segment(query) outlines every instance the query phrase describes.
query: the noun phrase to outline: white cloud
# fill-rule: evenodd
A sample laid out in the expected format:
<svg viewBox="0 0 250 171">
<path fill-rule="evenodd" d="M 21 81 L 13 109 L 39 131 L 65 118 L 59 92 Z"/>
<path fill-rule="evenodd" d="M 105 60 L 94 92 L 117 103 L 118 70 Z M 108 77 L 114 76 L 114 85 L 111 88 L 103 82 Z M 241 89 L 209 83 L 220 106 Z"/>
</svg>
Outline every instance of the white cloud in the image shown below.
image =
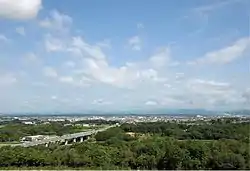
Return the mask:
<svg viewBox="0 0 250 171">
<path fill-rule="evenodd" d="M 1 74 L 0 77 L 0 86 L 8 86 L 13 84 L 17 82 L 17 78 L 12 74 L 6 73 L 5 74 Z"/>
<path fill-rule="evenodd" d="M 43 71 L 44 76 L 54 78 L 58 76 L 58 75 L 55 69 L 51 67 L 45 67 L 44 66 Z"/>
<path fill-rule="evenodd" d="M 56 10 L 54 10 L 50 12 L 50 17 L 46 18 L 39 23 L 41 27 L 42 27 L 55 30 L 58 31 L 64 31 L 68 29 L 71 25 L 73 21 L 71 17 L 67 15 L 63 14 Z"/>
<path fill-rule="evenodd" d="M 63 44 L 62 40 L 52 37 L 50 34 L 47 34 L 45 37 L 45 48 L 47 52 L 54 52 L 61 51 L 65 50 L 64 44 Z"/>
<path fill-rule="evenodd" d="M 156 70 L 151 68 L 147 68 L 143 69 L 138 66 L 134 67 L 132 64 L 132 66 L 128 66 L 114 67 L 110 66 L 106 60 L 99 60 L 87 58 L 88 59 L 83 59 L 84 67 L 83 65 L 84 70 L 82 72 L 97 81 L 108 84 L 118 87 L 123 88 L 133 88 L 143 82 L 165 82 L 166 80 L 165 78 L 161 78 Z"/>
<path fill-rule="evenodd" d="M 16 19 L 21 20 L 31 19 L 36 17 L 39 11 L 42 7 L 42 0 L 0 0 L 0 18 Z"/>
<path fill-rule="evenodd" d="M 73 37 L 72 40 L 71 45 L 68 49 L 68 51 L 72 51 L 71 52 L 83 55 L 86 57 L 90 57 L 98 59 L 102 59 L 106 58 L 105 55 L 99 46 L 95 45 L 91 45 L 87 43 L 80 37 Z"/>
<path fill-rule="evenodd" d="M 161 82 L 162 83 L 166 81 L 167 79 L 163 77 L 159 77 L 159 75 L 157 71 L 155 69 L 149 68 L 150 69 L 138 70 L 137 73 L 137 80 L 135 80 L 136 81 L 138 80 L 143 81 Z"/>
<path fill-rule="evenodd" d="M 128 41 L 128 45 L 132 48 L 132 50 L 140 51 L 141 49 L 141 44 L 142 44 L 141 40 L 139 36 L 133 36 L 135 37 L 131 37 Z"/>
<path fill-rule="evenodd" d="M 49 51 L 61 51 L 70 53 L 76 56 L 84 57 L 88 58 L 105 59 L 106 57 L 101 48 L 102 47 L 108 46 L 109 45 L 102 42 L 97 43 L 94 45 L 92 45 L 83 40 L 83 38 L 79 36 L 70 38 L 69 37 L 70 41 L 67 39 L 58 39 L 50 35 L 46 35 L 45 40 L 45 46 L 48 52 Z"/>
<path fill-rule="evenodd" d="M 86 59 L 83 60 L 84 64 L 85 72 L 88 76 L 89 75 L 94 78 L 94 79 L 104 83 L 120 86 L 124 83 L 126 68 L 120 69 L 109 67 L 108 63 L 104 60 Z"/>
<path fill-rule="evenodd" d="M 62 83 L 65 83 L 72 86 L 77 87 L 86 87 L 90 86 L 93 82 L 92 80 L 84 76 L 81 76 L 79 77 L 71 75 L 72 76 L 67 75 L 69 76 L 62 76 L 58 78 L 58 81 Z"/>
<path fill-rule="evenodd" d="M 136 84 L 142 81 L 149 81 L 149 80 L 157 82 L 164 82 L 163 78 L 158 77 L 158 74 L 156 70 L 150 67 L 152 62 L 149 62 L 149 67 L 145 69 L 140 68 L 139 65 L 126 65 L 119 67 L 111 67 L 106 59 L 106 55 L 98 45 L 91 45 L 86 42 L 80 37 L 72 37 L 71 41 L 67 42 L 67 41 L 57 39 L 53 41 L 51 40 L 55 39 L 47 35 L 48 42 L 53 42 L 51 46 L 47 46 L 49 50 L 70 52 L 71 53 L 79 55 L 83 57 L 83 64 L 82 69 L 75 69 L 73 73 L 83 74 L 84 78 L 88 77 L 88 78 L 104 83 L 119 87 L 124 87 L 131 88 Z M 155 58 L 159 57 L 164 58 L 160 61 L 162 65 L 164 59 L 169 58 L 168 53 L 164 52 L 159 52 L 158 56 L 151 57 L 154 64 L 158 62 Z M 76 65 L 71 61 L 67 61 L 64 66 L 74 67 Z"/>
<path fill-rule="evenodd" d="M 24 27 L 17 27 L 16 30 L 16 32 L 22 36 L 25 36 L 26 35 Z"/>
<path fill-rule="evenodd" d="M 159 104 L 155 101 L 147 101 L 146 100 L 145 105 L 155 106 L 153 105 L 157 105 Z"/>
<path fill-rule="evenodd" d="M 91 86 L 91 85 L 93 82 L 94 81 L 89 78 L 84 76 L 82 76 L 79 80 L 74 82 L 73 85 L 79 87 L 87 87 Z"/>
<path fill-rule="evenodd" d="M 159 49 L 158 49 L 156 53 L 149 58 L 149 63 L 150 61 L 151 65 L 157 68 L 159 68 L 165 66 L 171 61 L 170 50 L 169 48 L 161 48 Z"/>
<path fill-rule="evenodd" d="M 0 41 L 7 42 L 11 41 L 9 40 L 11 39 L 8 39 L 5 35 L 1 34 L 0 35 Z"/>
<path fill-rule="evenodd" d="M 79 75 L 80 74 L 85 77 L 86 76 L 92 80 L 103 83 L 112 85 L 117 87 L 130 88 L 134 87 L 141 82 L 149 81 L 156 82 L 165 82 L 166 78 L 159 77 L 158 72 L 156 68 L 160 66 L 164 66 L 166 64 L 170 61 L 170 54 L 168 48 L 162 48 L 157 51 L 150 59 L 150 60 L 145 63 L 135 63 L 133 64 L 129 63 L 120 67 L 114 67 L 109 64 L 106 58 L 105 54 L 99 46 L 95 45 L 91 45 L 86 42 L 80 37 L 72 37 L 71 41 L 58 40 L 54 42 L 56 48 L 49 48 L 55 50 L 68 52 L 79 55 L 85 58 L 82 59 L 83 64 L 82 69 L 74 69 L 74 73 Z M 72 61 L 64 63 L 64 66 L 75 67 L 75 62 L 73 65 Z"/>
<path fill-rule="evenodd" d="M 207 53 L 202 57 L 196 60 L 188 63 L 191 64 L 224 64 L 229 63 L 241 57 L 242 57 L 243 53 L 250 48 L 250 38 L 248 37 L 245 38 L 242 38 L 238 40 L 231 45 L 227 47 L 225 47 L 216 51 L 209 52 Z"/>
<path fill-rule="evenodd" d="M 189 88 L 191 90 L 196 93 L 203 94 L 221 94 L 226 93 L 226 92 L 231 90 L 231 85 L 228 83 L 223 82 L 219 82 L 208 80 L 196 79 L 192 79 L 188 81 L 187 85 Z"/>
<path fill-rule="evenodd" d="M 64 44 L 68 44 L 68 48 L 63 48 L 68 52 L 73 49 L 73 55 L 75 52 L 85 58 L 82 59 L 83 64 L 82 69 L 75 69 L 74 72 L 76 74 L 83 74 L 96 81 L 115 86 L 120 87 L 127 88 L 131 88 L 140 83 L 141 82 L 149 81 L 158 82 L 165 82 L 166 78 L 159 77 L 158 72 L 156 68 L 160 66 L 164 66 L 166 64 L 170 61 L 170 54 L 168 48 L 162 48 L 157 51 L 146 63 L 142 62 L 134 63 L 127 63 L 120 67 L 114 67 L 109 64 L 104 53 L 101 48 L 95 45 L 91 45 L 87 43 L 80 37 L 73 37 L 71 42 Z"/>
<path fill-rule="evenodd" d="M 224 82 L 220 82 L 208 80 L 196 79 L 190 79 L 186 84 L 188 89 L 186 91 L 186 96 L 191 100 L 195 107 L 201 105 L 201 107 L 206 108 L 208 107 L 211 108 L 215 107 L 220 108 L 227 106 L 228 107 L 238 107 L 244 105 L 244 100 L 241 95 L 240 91 L 235 89 L 228 83 Z"/>
</svg>

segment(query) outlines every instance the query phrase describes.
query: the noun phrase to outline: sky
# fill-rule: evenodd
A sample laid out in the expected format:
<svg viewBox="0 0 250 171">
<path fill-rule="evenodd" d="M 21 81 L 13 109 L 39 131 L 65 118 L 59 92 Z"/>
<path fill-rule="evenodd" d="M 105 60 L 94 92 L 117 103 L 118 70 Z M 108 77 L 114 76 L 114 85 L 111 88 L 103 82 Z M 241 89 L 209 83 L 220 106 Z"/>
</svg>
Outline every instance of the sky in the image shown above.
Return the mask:
<svg viewBox="0 0 250 171">
<path fill-rule="evenodd" d="M 227 110 L 250 109 L 250 45 L 249 30 L 250 0 L 192 0 L 186 1 L 164 0 L 140 0 L 134 1 L 130 0 L 84 0 L 67 1 L 63 0 L 0 0 L 0 113 L 23 112 L 80 112 L 90 110 L 110 111 L 139 109 L 143 110 L 164 109 L 194 109 Z"/>
</svg>

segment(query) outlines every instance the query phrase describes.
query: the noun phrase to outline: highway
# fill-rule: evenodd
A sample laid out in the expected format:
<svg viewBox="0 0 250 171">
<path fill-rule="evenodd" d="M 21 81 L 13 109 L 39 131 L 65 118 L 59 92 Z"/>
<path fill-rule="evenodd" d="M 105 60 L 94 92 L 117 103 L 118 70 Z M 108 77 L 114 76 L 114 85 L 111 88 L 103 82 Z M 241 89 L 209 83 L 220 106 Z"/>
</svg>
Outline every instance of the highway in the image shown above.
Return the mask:
<svg viewBox="0 0 250 171">
<path fill-rule="evenodd" d="M 63 135 L 64 136 L 54 137 L 38 141 L 26 142 L 25 142 L 20 146 L 27 147 L 34 146 L 43 144 L 59 142 L 65 142 L 66 140 L 70 140 L 82 137 L 89 136 L 98 132 L 101 132 L 107 130 L 109 128 L 114 127 L 114 125 L 100 129 L 96 130 L 91 130 L 89 131 L 76 133 Z"/>
</svg>

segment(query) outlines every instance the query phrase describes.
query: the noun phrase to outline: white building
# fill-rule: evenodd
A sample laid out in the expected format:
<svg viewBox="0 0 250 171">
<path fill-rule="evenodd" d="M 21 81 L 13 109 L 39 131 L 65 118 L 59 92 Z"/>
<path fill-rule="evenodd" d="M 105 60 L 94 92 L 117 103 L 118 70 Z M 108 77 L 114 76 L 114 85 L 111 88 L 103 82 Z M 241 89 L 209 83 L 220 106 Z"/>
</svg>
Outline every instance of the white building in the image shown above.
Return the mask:
<svg viewBox="0 0 250 171">
<path fill-rule="evenodd" d="M 26 136 L 22 138 L 21 137 L 21 142 L 30 141 L 37 141 L 42 140 L 46 137 L 43 135 L 37 135 L 33 136 Z"/>
<path fill-rule="evenodd" d="M 24 123 L 22 124 L 30 125 L 34 125 L 36 123 L 29 121 L 25 121 L 21 123 Z"/>
</svg>

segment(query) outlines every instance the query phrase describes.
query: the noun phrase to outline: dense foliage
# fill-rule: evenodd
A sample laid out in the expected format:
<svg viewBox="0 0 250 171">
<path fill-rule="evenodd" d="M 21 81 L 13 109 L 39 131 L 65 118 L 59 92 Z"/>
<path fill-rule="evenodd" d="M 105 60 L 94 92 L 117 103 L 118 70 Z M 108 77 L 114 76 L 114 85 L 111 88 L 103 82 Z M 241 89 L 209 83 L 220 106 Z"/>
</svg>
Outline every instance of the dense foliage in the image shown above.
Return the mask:
<svg viewBox="0 0 250 171">
<path fill-rule="evenodd" d="M 159 134 L 163 136 L 169 136 L 174 137 L 178 139 L 190 139 L 209 140 L 228 139 L 243 140 L 249 143 L 249 136 L 250 126 L 249 122 L 245 122 L 239 123 L 241 122 L 234 123 L 234 120 L 214 120 L 210 122 L 205 122 L 197 124 L 198 123 L 189 123 L 191 124 L 183 123 L 160 122 L 143 123 L 133 124 L 123 124 L 121 127 L 124 131 L 129 132 L 144 133 Z"/>
<path fill-rule="evenodd" d="M 48 124 L 28 125 L 27 125 L 20 123 L 9 124 L 0 128 L 0 142 L 6 142 L 15 141 L 19 141 L 21 137 L 27 136 L 30 135 L 61 135 L 81 131 L 81 129 L 70 125 L 65 126 L 64 123 L 56 122 Z"/>
<path fill-rule="evenodd" d="M 4 169 L 7 168 L 58 168 L 56 169 L 65 168 L 98 169 L 191 169 L 250 169 L 250 156 L 249 141 L 244 141 L 249 138 L 249 123 L 239 123 L 225 122 L 221 123 L 215 122 L 213 124 L 191 125 L 187 125 L 172 123 L 143 123 L 135 125 L 131 124 L 125 124 L 120 127 L 112 128 L 104 132 L 101 132 L 95 135 L 95 142 L 92 138 L 85 142 L 74 144 L 70 146 L 60 146 L 54 145 L 47 148 L 43 146 L 25 148 L 19 147 L 2 147 L 0 155 L 0 167 Z M 130 136 L 126 131 L 133 131 L 138 133 Z M 196 135 L 196 131 L 202 138 L 196 139 L 193 135 Z M 192 136 L 184 140 L 185 136 L 190 134 L 192 129 Z M 165 133 L 168 129 L 175 133 L 167 134 Z M 218 132 L 220 136 L 215 136 Z M 209 131 L 205 130 L 206 127 Z M 226 138 L 225 134 L 228 134 Z"/>
</svg>

